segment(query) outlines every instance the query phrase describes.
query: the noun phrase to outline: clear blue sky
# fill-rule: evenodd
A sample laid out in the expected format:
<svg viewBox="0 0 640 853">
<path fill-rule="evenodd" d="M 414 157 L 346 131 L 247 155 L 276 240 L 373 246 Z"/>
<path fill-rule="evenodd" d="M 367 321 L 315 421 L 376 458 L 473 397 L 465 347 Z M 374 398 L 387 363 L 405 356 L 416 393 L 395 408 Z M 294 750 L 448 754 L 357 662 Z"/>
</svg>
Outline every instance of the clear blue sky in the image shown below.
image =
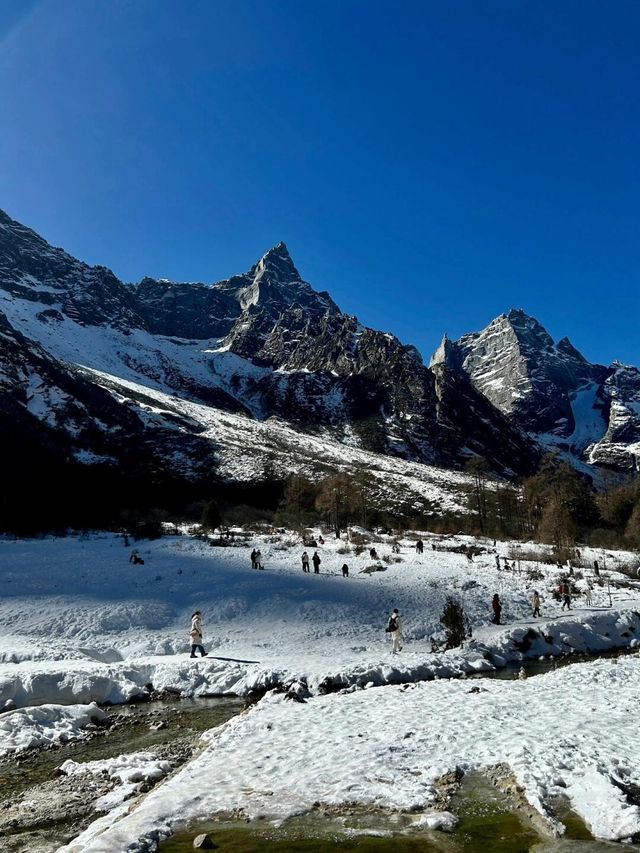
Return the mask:
<svg viewBox="0 0 640 853">
<path fill-rule="evenodd" d="M 590 360 L 639 362 L 640 263 L 640 1 L 490 0 L 387 0 L 188 0 L 0 0 L 0 207 L 81 259 L 110 266 L 123 280 L 137 280 L 144 275 L 210 282 L 247 269 L 269 246 L 285 239 L 303 276 L 368 325 L 389 330 L 429 355 L 445 330 L 453 337 L 479 328 L 510 307 L 521 307 L 538 318 L 556 339 L 567 334 Z"/>
</svg>

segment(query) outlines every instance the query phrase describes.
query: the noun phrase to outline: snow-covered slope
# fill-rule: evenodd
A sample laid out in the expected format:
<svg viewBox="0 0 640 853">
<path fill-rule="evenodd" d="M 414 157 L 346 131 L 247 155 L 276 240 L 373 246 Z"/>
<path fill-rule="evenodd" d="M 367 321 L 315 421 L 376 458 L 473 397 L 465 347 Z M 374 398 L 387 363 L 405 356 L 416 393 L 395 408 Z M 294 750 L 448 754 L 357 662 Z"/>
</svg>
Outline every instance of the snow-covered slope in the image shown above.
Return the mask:
<svg viewBox="0 0 640 853">
<path fill-rule="evenodd" d="M 460 467 L 474 453 L 486 457 L 498 473 L 529 472 L 535 461 L 535 450 L 527 437 L 467 382 L 461 382 L 450 370 L 429 371 L 414 347 L 404 345 L 392 335 L 364 327 L 354 318 L 342 313 L 326 292 L 317 292 L 299 275 L 284 243 L 272 248 L 247 273 L 210 285 L 145 279 L 137 285 L 125 285 L 105 268 L 91 267 L 48 245 L 41 237 L 2 214 L 0 221 L 0 307 L 12 328 L 40 346 L 54 362 L 73 372 L 87 368 L 220 410 L 262 420 L 275 416 L 307 434 L 331 432 L 334 439 L 367 450 L 424 463 Z M 47 408 L 52 390 L 44 383 L 27 389 L 37 396 L 28 411 L 36 418 L 52 420 Z M 90 458 L 93 448 L 85 447 L 82 458 Z M 83 381 L 91 381 L 91 373 L 82 372 Z"/>
</svg>

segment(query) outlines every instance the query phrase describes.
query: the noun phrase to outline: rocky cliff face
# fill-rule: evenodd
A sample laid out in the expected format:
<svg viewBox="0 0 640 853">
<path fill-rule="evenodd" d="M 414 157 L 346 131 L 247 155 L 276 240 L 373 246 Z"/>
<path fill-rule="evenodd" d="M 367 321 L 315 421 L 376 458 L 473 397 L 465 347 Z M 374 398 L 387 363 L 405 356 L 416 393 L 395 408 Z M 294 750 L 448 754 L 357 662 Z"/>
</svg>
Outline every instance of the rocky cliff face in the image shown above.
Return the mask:
<svg viewBox="0 0 640 853">
<path fill-rule="evenodd" d="M 613 371 L 607 378 L 601 391 L 607 405 L 607 428 L 604 436 L 589 449 L 589 461 L 594 464 L 602 465 L 619 470 L 640 470 L 640 371 L 635 367 L 614 363 Z"/>
<path fill-rule="evenodd" d="M 632 469 L 637 463 L 637 428 L 634 400 L 638 390 L 636 369 L 615 366 L 608 367 L 589 363 L 565 337 L 556 344 L 538 321 L 519 310 L 512 310 L 493 321 L 483 330 L 452 341 L 445 337 L 431 359 L 431 366 L 446 365 L 459 376 L 465 378 L 512 422 L 516 423 L 544 448 L 563 450 L 578 459 L 619 469 Z"/>
<path fill-rule="evenodd" d="M 87 265 L 73 258 L 61 249 L 52 247 L 35 232 L 16 222 L 0 210 L 0 288 L 18 298 L 41 304 L 44 310 L 49 306 L 54 306 L 77 323 L 85 325 L 111 324 L 123 330 L 142 324 L 134 295 L 105 267 Z"/>
</svg>

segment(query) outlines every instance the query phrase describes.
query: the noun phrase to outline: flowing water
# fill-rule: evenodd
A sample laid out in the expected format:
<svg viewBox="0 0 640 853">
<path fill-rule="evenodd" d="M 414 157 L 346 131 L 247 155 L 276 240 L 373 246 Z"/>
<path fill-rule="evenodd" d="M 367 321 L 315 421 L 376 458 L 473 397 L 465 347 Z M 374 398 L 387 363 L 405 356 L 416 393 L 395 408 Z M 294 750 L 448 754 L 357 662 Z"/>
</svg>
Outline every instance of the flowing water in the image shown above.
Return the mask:
<svg viewBox="0 0 640 853">
<path fill-rule="evenodd" d="M 507 853 L 609 853 L 620 849 L 620 845 L 593 840 L 584 824 L 575 815 L 568 823 L 568 832 L 562 840 L 551 839 L 540 833 L 506 795 L 479 774 L 467 774 L 449 806 L 460 822 L 451 833 L 412 828 L 417 815 L 391 815 L 365 809 L 348 809 L 341 815 L 314 812 L 308 815 L 293 818 L 277 826 L 261 820 L 248 823 L 230 822 L 212 822 L 197 824 L 175 835 L 160 845 L 160 853 L 186 853 L 193 850 L 193 840 L 198 834 L 208 833 L 219 853 L 325 853 L 354 850 L 364 853 Z M 636 850 L 640 848 L 625 845 L 625 850 Z"/>
</svg>

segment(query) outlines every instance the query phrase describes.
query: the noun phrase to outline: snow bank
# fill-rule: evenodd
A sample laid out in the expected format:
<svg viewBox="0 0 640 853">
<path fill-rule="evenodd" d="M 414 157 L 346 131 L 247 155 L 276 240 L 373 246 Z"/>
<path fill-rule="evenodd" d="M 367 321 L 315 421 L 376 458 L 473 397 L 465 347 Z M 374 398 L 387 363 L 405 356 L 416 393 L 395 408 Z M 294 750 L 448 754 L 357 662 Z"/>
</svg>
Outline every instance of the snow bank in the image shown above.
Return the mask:
<svg viewBox="0 0 640 853">
<path fill-rule="evenodd" d="M 107 759 L 81 763 L 70 760 L 65 761 L 60 768 L 60 772 L 68 776 L 81 776 L 87 774 L 100 777 L 107 777 L 119 783 L 116 788 L 99 798 L 94 805 L 94 809 L 99 812 L 108 812 L 117 807 L 127 799 L 140 791 L 144 782 L 156 782 L 165 777 L 172 769 L 171 764 L 167 761 L 159 759 L 153 752 L 138 752 Z"/>
<path fill-rule="evenodd" d="M 80 737 L 86 727 L 106 719 L 106 714 L 94 704 L 82 706 L 66 706 L 47 704 L 34 707 L 14 710 L 0 716 L 0 757 L 51 744 L 61 744 Z"/>
</svg>

